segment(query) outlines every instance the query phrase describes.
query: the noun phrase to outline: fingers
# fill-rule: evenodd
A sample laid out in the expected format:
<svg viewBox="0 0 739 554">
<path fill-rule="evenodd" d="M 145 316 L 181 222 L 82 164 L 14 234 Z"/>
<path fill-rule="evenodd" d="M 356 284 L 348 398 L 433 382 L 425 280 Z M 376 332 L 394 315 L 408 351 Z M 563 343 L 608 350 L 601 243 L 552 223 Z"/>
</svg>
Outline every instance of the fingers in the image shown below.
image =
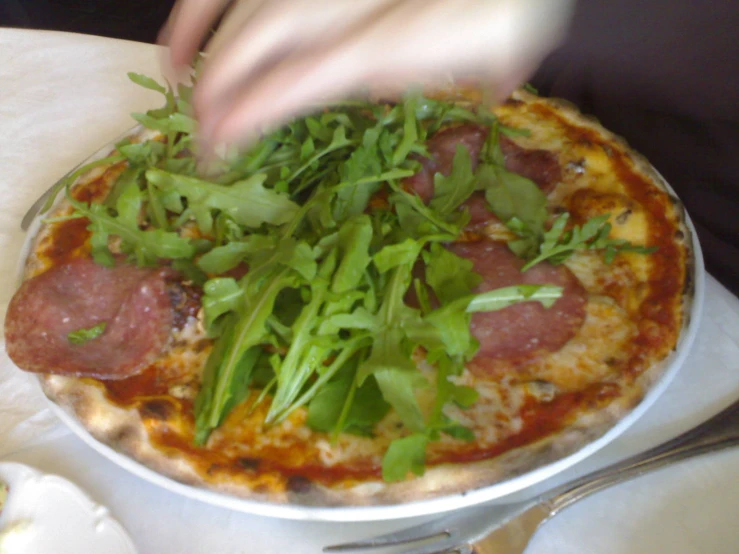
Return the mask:
<svg viewBox="0 0 739 554">
<path fill-rule="evenodd" d="M 224 103 L 232 88 L 248 86 L 249 81 L 260 66 L 278 63 L 302 41 L 300 19 L 295 9 L 287 9 L 278 17 L 274 12 L 276 6 L 285 6 L 284 2 L 274 1 L 262 4 L 258 10 L 245 3 L 236 4 L 224 19 L 216 36 L 207 48 L 208 63 L 201 74 L 195 96 L 196 107 L 204 107 L 197 113 L 206 114 Z"/>
<path fill-rule="evenodd" d="M 169 45 L 170 49 L 170 64 L 177 69 L 190 64 L 196 55 L 208 31 L 229 4 L 230 0 L 178 0 L 170 15 L 169 19 L 160 33 L 160 41 Z"/>
<path fill-rule="evenodd" d="M 194 104 L 201 124 L 200 131 L 205 142 L 246 140 L 296 115 L 305 113 L 315 104 L 348 95 L 369 86 L 375 89 L 397 91 L 414 82 L 432 84 L 444 80 L 449 74 L 471 76 L 493 84 L 495 96 L 502 98 L 522 82 L 556 43 L 562 32 L 572 0 L 368 0 L 241 0 L 230 10 L 209 49 L 205 67 L 196 86 Z M 173 29 L 185 29 L 188 21 L 181 12 L 175 16 Z M 213 14 L 223 0 L 205 0 Z M 182 0 L 181 11 L 192 5 L 193 0 Z"/>
<path fill-rule="evenodd" d="M 209 111 L 200 117 L 200 138 L 206 145 L 221 142 L 249 142 L 261 134 L 297 115 L 302 114 L 330 101 L 345 96 L 356 89 L 357 83 L 366 82 L 364 70 L 355 53 L 342 47 L 340 52 L 315 52 L 313 56 L 301 56 L 284 60 L 259 77 L 251 87 L 241 89 L 218 109 Z"/>
<path fill-rule="evenodd" d="M 208 48 L 208 63 L 199 80 L 195 102 L 202 116 L 208 118 L 208 112 L 227 102 L 234 89 L 252 87 L 258 73 L 261 79 L 266 71 L 278 66 L 297 51 L 302 51 L 302 55 L 313 56 L 316 49 L 326 50 L 337 37 L 351 33 L 353 26 L 360 22 L 367 24 L 372 18 L 374 13 L 381 12 L 385 6 L 397 3 L 397 0 L 352 0 L 351 10 L 343 1 L 327 0 L 272 0 L 263 3 L 259 10 L 244 10 L 237 4 L 225 19 L 217 35 Z"/>
</svg>

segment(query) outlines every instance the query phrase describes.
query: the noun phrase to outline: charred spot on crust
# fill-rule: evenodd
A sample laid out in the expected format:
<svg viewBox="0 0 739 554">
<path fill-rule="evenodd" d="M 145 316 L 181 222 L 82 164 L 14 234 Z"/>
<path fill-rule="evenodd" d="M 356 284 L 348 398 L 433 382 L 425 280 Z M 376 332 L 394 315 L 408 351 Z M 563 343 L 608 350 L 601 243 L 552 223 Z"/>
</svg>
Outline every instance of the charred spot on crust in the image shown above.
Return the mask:
<svg viewBox="0 0 739 554">
<path fill-rule="evenodd" d="M 135 433 L 128 424 L 123 426 L 119 427 L 111 438 L 113 444 L 123 444 L 127 442 Z"/>
<path fill-rule="evenodd" d="M 247 470 L 257 470 L 261 464 L 261 459 L 257 458 L 247 457 L 243 457 L 236 460 L 236 462 L 239 468 Z"/>
<path fill-rule="evenodd" d="M 302 494 L 306 493 L 310 491 L 312 487 L 312 483 L 310 479 L 306 477 L 299 475 L 293 475 L 288 478 L 287 483 L 287 489 L 291 492 L 295 493 Z"/>
<path fill-rule="evenodd" d="M 162 421 L 167 421 L 172 414 L 173 409 L 169 401 L 162 399 L 152 399 L 154 400 L 149 400 L 143 403 L 140 408 L 140 412 L 144 418 Z"/>
</svg>

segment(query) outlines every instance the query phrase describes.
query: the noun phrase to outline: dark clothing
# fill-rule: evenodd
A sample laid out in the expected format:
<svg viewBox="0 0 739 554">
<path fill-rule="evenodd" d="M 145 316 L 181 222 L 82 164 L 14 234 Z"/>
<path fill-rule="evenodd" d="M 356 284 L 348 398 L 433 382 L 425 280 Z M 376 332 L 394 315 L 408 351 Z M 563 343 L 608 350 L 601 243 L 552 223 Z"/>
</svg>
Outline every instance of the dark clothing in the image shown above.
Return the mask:
<svg viewBox="0 0 739 554">
<path fill-rule="evenodd" d="M 580 0 L 567 42 L 545 62 L 533 81 L 542 94 L 566 98 L 600 119 L 604 126 L 622 136 L 638 151 L 646 156 L 682 198 L 697 229 L 709 271 L 735 294 L 739 294 L 739 2 L 732 0 L 701 2 L 694 0 Z"/>
<path fill-rule="evenodd" d="M 106 36 L 144 42 L 155 42 L 159 31 L 176 0 L 0 0 L 0 26 L 12 26 L 65 31 Z"/>
</svg>

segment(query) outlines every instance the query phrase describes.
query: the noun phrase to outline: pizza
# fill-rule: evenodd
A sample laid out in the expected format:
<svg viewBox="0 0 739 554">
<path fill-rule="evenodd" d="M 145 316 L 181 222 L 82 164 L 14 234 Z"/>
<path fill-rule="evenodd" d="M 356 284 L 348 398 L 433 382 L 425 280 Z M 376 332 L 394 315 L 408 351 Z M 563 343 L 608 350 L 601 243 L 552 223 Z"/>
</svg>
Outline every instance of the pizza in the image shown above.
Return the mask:
<svg viewBox="0 0 739 554">
<path fill-rule="evenodd" d="M 95 439 L 169 478 L 211 490 L 264 502 L 324 506 L 388 505 L 436 497 L 491 486 L 565 457 L 603 435 L 635 407 L 662 376 L 689 322 L 695 257 L 682 206 L 643 157 L 572 106 L 522 89 L 491 111 L 476 90 L 459 88 L 428 97 L 413 92 L 397 102 L 355 101 L 327 107 L 275 131 L 242 153 L 224 149 L 205 166 L 199 163 L 186 87 L 175 93 L 140 75 L 131 78 L 166 95 L 165 107 L 134 116 L 142 125 L 70 183 L 31 241 L 23 282 L 10 304 L 5 321 L 6 351 L 19 368 L 39 374 L 45 394 L 82 424 Z"/>
</svg>

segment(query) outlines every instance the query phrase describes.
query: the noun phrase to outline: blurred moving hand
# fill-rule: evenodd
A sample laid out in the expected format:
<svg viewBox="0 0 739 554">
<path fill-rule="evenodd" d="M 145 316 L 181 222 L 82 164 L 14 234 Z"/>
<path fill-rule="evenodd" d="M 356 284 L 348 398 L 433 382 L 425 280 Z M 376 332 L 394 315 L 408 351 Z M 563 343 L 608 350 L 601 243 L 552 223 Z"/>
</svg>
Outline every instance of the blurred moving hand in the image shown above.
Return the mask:
<svg viewBox="0 0 739 554">
<path fill-rule="evenodd" d="M 207 45 L 204 66 L 194 92 L 194 106 L 201 125 L 201 139 L 208 143 L 246 141 L 290 118 L 310 110 L 316 104 L 350 95 L 368 87 L 387 95 L 400 92 L 411 83 L 440 84 L 452 76 L 482 79 L 501 99 L 522 83 L 563 36 L 574 0 L 235 0 L 178 0 L 162 33 L 162 41 L 170 46 L 169 61 L 176 71 L 192 62 L 210 29 L 228 8 L 217 31 Z"/>
</svg>

